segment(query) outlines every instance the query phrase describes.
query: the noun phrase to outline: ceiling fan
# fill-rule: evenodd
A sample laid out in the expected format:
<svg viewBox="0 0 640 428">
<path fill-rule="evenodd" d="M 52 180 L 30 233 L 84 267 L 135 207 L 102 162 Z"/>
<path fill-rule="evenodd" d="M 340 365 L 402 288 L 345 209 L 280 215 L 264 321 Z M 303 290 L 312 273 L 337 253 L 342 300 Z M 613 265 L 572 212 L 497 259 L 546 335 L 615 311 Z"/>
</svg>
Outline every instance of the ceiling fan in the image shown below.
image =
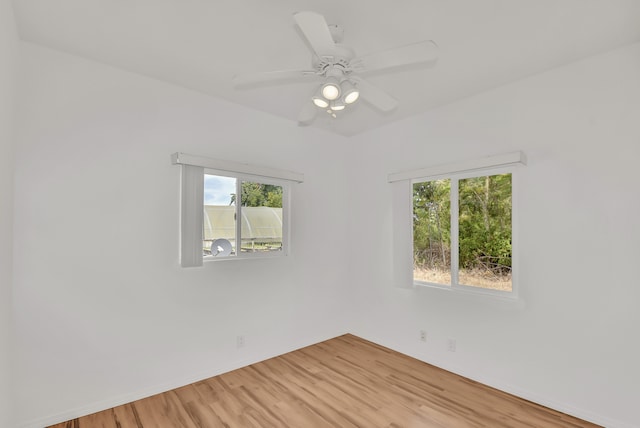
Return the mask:
<svg viewBox="0 0 640 428">
<path fill-rule="evenodd" d="M 383 112 L 393 111 L 398 105 L 397 99 L 360 77 L 369 73 L 387 72 L 404 67 L 413 65 L 434 66 L 437 60 L 437 45 L 431 40 L 418 42 L 363 56 L 357 57 L 352 49 L 341 44 L 343 29 L 335 25 L 329 26 L 322 15 L 311 11 L 294 13 L 294 19 L 301 31 L 313 55 L 310 69 L 302 70 L 286 70 L 240 74 L 234 77 L 235 87 L 245 87 L 266 83 L 282 83 L 304 79 L 320 81 L 309 102 L 305 103 L 298 117 L 299 125 L 309 125 L 315 118 L 319 111 L 325 112 L 334 118 L 341 112 L 362 98 L 375 108 Z"/>
</svg>

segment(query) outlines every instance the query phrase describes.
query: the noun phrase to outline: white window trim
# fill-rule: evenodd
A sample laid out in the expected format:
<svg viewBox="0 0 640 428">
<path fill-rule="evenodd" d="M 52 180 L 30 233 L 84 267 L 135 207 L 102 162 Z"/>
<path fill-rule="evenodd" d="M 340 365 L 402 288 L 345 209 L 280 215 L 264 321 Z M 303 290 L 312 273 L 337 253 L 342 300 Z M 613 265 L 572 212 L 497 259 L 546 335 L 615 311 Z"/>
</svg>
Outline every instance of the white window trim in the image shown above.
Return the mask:
<svg viewBox="0 0 640 428">
<path fill-rule="evenodd" d="M 410 180 L 420 177 L 434 177 L 454 174 L 459 173 L 466 173 L 491 168 L 495 168 L 505 166 L 526 165 L 526 156 L 522 151 L 515 152 L 475 159 L 423 168 L 388 174 L 388 182 L 392 183 L 397 181 Z"/>
<path fill-rule="evenodd" d="M 216 159 L 177 152 L 171 156 L 172 164 L 177 165 L 187 165 L 199 167 L 234 174 L 244 174 L 253 175 L 262 178 L 273 178 L 300 183 L 304 182 L 304 174 L 261 166 L 253 165 L 231 161 Z"/>
<path fill-rule="evenodd" d="M 395 234 L 399 236 L 394 245 L 396 256 L 394 262 L 399 268 L 411 266 L 410 284 L 405 285 L 408 278 L 404 273 L 400 275 L 398 286 L 402 288 L 412 288 L 433 289 L 462 294 L 480 296 L 487 296 L 507 301 L 520 301 L 520 291 L 517 277 L 519 270 L 518 243 L 518 186 L 517 167 L 526 165 L 526 157 L 523 152 L 520 151 L 471 160 L 388 174 L 388 183 L 406 183 L 407 193 L 402 190 L 402 195 L 413 193 L 408 191 L 414 183 L 447 178 L 458 180 L 466 178 L 504 173 L 512 173 L 512 291 L 508 292 L 458 284 L 457 251 L 452 253 L 452 285 L 446 285 L 413 280 L 413 223 L 407 219 L 408 224 L 401 221 L 409 229 L 411 256 L 410 261 L 403 259 L 408 255 L 409 251 L 403 251 L 402 244 L 404 240 L 405 232 Z M 458 209 L 458 187 L 451 184 L 451 211 Z M 456 250 L 458 246 L 458 225 L 452 222 L 451 229 L 452 240 L 451 245 L 453 249 L 455 231 Z M 405 217 L 402 203 L 396 213 L 397 216 L 410 219 L 410 215 Z M 453 263 L 454 256 L 456 260 L 456 268 L 454 274 Z M 405 188 L 404 184 L 395 191 L 399 193 L 401 188 Z M 408 204 L 412 206 L 410 198 Z"/>
<path fill-rule="evenodd" d="M 271 168 L 180 153 L 175 153 L 171 156 L 172 164 L 181 166 L 180 227 L 180 263 L 182 267 L 196 267 L 203 266 L 204 262 L 226 260 L 239 260 L 285 256 L 289 254 L 290 242 L 291 184 L 304 182 L 303 174 Z M 256 181 L 261 183 L 278 185 L 283 187 L 283 251 L 278 253 L 239 253 L 233 257 L 218 258 L 202 255 L 204 198 L 204 174 L 211 174 L 237 178 L 237 194 L 240 195 L 241 181 Z M 236 234 L 240 233 L 240 227 L 236 227 Z M 240 210 L 239 203 L 236 209 Z"/>
</svg>

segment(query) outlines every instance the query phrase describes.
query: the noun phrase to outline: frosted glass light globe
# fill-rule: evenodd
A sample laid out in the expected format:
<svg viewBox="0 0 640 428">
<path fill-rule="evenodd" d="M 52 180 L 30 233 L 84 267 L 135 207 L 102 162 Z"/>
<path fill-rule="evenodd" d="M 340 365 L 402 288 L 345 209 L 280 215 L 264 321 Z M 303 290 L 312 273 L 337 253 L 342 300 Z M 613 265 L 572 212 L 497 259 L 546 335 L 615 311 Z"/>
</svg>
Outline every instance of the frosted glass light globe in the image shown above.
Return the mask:
<svg viewBox="0 0 640 428">
<path fill-rule="evenodd" d="M 323 108 L 327 108 L 329 105 L 329 103 L 325 100 L 319 97 L 314 97 L 313 99 L 313 103 L 318 107 Z"/>
<path fill-rule="evenodd" d="M 359 97 L 359 92 L 356 90 L 354 90 L 345 95 L 344 99 L 345 103 L 350 104 L 354 103 Z"/>
<path fill-rule="evenodd" d="M 338 86 L 332 83 L 327 83 L 322 89 L 322 95 L 327 99 L 332 101 L 338 98 L 340 94 L 340 90 Z"/>
</svg>

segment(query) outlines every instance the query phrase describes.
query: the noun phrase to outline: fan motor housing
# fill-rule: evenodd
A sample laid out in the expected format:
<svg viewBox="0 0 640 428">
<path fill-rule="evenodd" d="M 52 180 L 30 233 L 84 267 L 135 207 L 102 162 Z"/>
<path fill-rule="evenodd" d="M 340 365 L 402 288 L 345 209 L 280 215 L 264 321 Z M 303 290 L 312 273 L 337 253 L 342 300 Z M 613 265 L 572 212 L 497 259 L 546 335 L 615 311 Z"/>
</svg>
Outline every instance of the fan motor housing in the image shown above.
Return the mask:
<svg viewBox="0 0 640 428">
<path fill-rule="evenodd" d="M 312 63 L 312 67 L 316 70 L 318 74 L 323 76 L 330 75 L 332 70 L 339 70 L 344 74 L 351 72 L 350 62 L 355 56 L 355 52 L 350 48 L 343 45 L 336 45 L 336 50 L 329 55 L 323 55 L 319 57 L 314 57 Z"/>
</svg>

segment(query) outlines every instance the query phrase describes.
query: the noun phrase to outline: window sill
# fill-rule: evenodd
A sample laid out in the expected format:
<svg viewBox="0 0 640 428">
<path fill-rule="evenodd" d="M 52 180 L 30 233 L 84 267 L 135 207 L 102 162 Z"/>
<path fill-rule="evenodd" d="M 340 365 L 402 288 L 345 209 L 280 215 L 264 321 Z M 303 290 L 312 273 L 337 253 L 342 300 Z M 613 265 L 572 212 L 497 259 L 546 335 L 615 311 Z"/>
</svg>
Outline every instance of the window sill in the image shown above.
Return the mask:
<svg viewBox="0 0 640 428">
<path fill-rule="evenodd" d="M 414 287 L 418 292 L 430 294 L 437 294 L 475 302 L 500 308 L 519 311 L 526 309 L 526 303 L 523 298 L 514 293 L 506 294 L 501 294 L 481 289 L 474 289 L 473 287 L 455 288 L 443 285 L 430 283 L 414 281 Z"/>
<path fill-rule="evenodd" d="M 211 256 L 203 256 L 203 263 L 213 262 L 230 261 L 249 260 L 253 260 L 286 258 L 289 254 L 280 252 L 281 253 L 255 253 L 250 255 L 234 256 L 217 257 Z"/>
</svg>

